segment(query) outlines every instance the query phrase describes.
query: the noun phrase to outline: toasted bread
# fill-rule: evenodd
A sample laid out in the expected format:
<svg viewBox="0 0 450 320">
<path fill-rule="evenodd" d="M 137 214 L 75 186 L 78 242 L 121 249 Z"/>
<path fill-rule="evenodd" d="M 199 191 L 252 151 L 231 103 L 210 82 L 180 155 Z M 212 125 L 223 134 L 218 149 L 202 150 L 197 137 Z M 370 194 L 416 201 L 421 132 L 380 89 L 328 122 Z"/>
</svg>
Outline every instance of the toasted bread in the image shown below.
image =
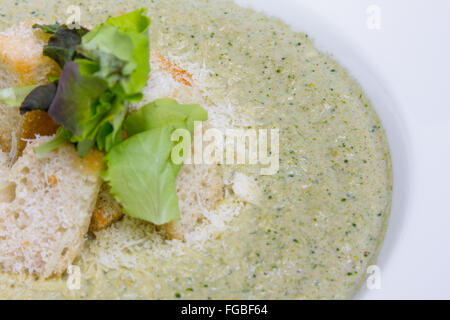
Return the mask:
<svg viewBox="0 0 450 320">
<path fill-rule="evenodd" d="M 34 147 L 49 140 L 47 137 L 37 139 L 28 145 L 23 154 L 5 174 L 1 181 L 0 200 L 0 265 L 3 270 L 18 273 L 27 273 L 46 278 L 52 275 L 58 275 L 65 271 L 68 266 L 81 251 L 89 225 L 101 182 L 99 176 L 103 155 L 97 151 L 93 151 L 85 159 L 80 159 L 73 145 L 64 145 L 52 152 L 42 155 L 35 155 Z"/>
</svg>

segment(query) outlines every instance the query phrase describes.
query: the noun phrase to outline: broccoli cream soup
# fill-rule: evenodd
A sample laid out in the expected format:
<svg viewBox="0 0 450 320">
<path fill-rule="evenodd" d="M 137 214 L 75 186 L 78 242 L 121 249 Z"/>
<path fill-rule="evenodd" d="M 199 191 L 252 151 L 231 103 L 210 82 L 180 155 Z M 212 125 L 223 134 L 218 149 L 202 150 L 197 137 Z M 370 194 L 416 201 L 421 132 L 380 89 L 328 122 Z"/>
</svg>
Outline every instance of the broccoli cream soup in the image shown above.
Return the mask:
<svg viewBox="0 0 450 320">
<path fill-rule="evenodd" d="M 231 195 L 205 214 L 205 221 L 182 241 L 165 239 L 154 225 L 127 216 L 106 229 L 90 235 L 81 254 L 62 276 L 42 280 L 28 275 L 0 273 L 0 298 L 63 298 L 198 299 L 340 299 L 352 297 L 364 281 L 368 266 L 374 262 L 384 231 L 390 208 L 392 182 L 389 150 L 382 126 L 363 91 L 337 62 L 317 50 L 306 34 L 294 32 L 283 23 L 229 2 L 201 0 L 46 1 L 20 0 L 10 1 L 0 0 L 0 30 L 24 21 L 40 20 L 46 23 L 65 22 L 74 11 L 72 6 L 79 8 L 81 25 L 91 27 L 111 16 L 145 7 L 151 20 L 150 31 L 151 50 L 157 51 L 191 74 L 194 82 L 201 92 L 203 106 L 209 111 L 209 127 L 257 129 L 279 129 L 279 167 L 273 175 L 260 175 L 260 166 L 221 164 L 220 170 L 224 180 L 224 193 Z M 258 201 L 242 201 L 232 186 L 234 178 L 245 176 L 260 194 Z"/>
</svg>

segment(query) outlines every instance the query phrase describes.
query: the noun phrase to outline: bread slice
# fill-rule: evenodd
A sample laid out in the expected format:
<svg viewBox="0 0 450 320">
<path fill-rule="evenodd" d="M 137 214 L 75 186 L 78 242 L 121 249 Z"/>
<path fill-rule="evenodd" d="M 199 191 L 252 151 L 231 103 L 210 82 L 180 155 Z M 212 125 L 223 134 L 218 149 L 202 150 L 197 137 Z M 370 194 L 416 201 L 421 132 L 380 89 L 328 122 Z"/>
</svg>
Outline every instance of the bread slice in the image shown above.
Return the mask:
<svg viewBox="0 0 450 320">
<path fill-rule="evenodd" d="M 91 152 L 82 160 L 72 145 L 64 145 L 52 152 L 41 155 L 36 155 L 33 150 L 36 146 L 49 140 L 49 138 L 37 138 L 25 149 L 24 153 L 2 178 L 0 194 L 2 194 L 0 205 L 0 265 L 3 270 L 16 273 L 27 273 L 46 278 L 52 275 L 58 275 L 65 271 L 68 266 L 80 252 L 83 245 L 99 190 L 100 182 L 99 174 L 101 167 L 103 155 L 97 151 Z"/>
<path fill-rule="evenodd" d="M 48 42 L 49 35 L 38 29 L 32 29 L 33 22 L 23 22 L 0 33 L 0 88 L 47 83 L 50 75 L 57 76 L 60 72 L 59 66 L 50 58 L 43 56 L 43 47 Z M 21 141 L 22 133 L 21 129 L 23 120 L 19 113 L 18 108 L 9 108 L 0 104 L 0 148 L 4 151 L 9 152 L 14 142 Z"/>
</svg>

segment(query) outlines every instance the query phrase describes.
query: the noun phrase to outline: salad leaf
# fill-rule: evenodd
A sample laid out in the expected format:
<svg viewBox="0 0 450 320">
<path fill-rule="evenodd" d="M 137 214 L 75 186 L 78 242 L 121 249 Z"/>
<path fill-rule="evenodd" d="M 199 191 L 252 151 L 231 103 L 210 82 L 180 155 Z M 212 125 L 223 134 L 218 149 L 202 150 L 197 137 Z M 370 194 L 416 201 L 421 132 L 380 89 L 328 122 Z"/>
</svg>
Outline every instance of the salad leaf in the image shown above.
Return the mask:
<svg viewBox="0 0 450 320">
<path fill-rule="evenodd" d="M 129 102 L 139 102 L 142 98 L 141 90 L 145 87 L 149 70 L 149 52 L 148 29 L 151 20 L 143 14 L 145 9 L 135 11 L 125 15 L 109 19 L 84 35 L 79 46 L 77 36 L 83 35 L 84 29 L 77 30 L 72 33 L 64 26 L 56 31 L 54 37 L 61 35 L 64 41 L 56 40 L 58 47 L 65 49 L 64 54 L 55 49 L 64 66 L 55 97 L 48 111 L 49 115 L 59 124 L 63 126 L 72 133 L 71 142 L 77 144 L 77 149 L 80 156 L 85 156 L 96 144 L 99 149 L 107 152 L 116 144 L 122 142 L 122 128 L 128 109 Z M 48 27 L 50 32 L 54 31 L 57 27 Z"/>
<path fill-rule="evenodd" d="M 175 185 L 176 177 L 182 165 L 173 163 L 171 157 L 172 150 L 176 144 L 170 138 L 175 129 L 184 128 L 193 131 L 194 121 L 201 121 L 206 120 L 208 116 L 206 111 L 198 105 L 181 105 L 172 99 L 159 99 L 145 106 L 125 120 L 125 127 L 129 138 L 113 147 L 105 158 L 107 169 L 103 174 L 103 178 L 110 184 L 111 190 L 115 197 L 122 205 L 126 213 L 133 217 L 138 218 L 157 224 L 162 224 L 179 219 L 180 215 Z"/>
<path fill-rule="evenodd" d="M 10 107 L 17 107 L 21 105 L 24 100 L 34 89 L 38 87 L 38 85 L 32 85 L 28 86 L 14 87 L 10 88 L 0 89 L 0 102 L 4 104 L 5 106 Z"/>
<path fill-rule="evenodd" d="M 20 111 L 21 115 L 34 110 L 42 110 L 47 111 L 56 93 L 57 82 L 51 82 L 50 84 L 44 85 L 33 85 L 21 87 L 17 87 L 2 89 L 0 91 L 0 102 L 9 107 L 16 107 L 20 106 Z"/>
<path fill-rule="evenodd" d="M 34 24 L 32 27 L 35 29 L 40 29 L 46 33 L 50 34 L 54 34 L 62 27 L 60 23 L 58 22 L 56 22 L 56 23 L 52 25 L 48 25 Z"/>
<path fill-rule="evenodd" d="M 65 143 L 69 142 L 72 135 L 71 134 L 68 130 L 63 127 L 59 127 L 54 138 L 48 142 L 39 146 L 34 149 L 35 154 L 41 154 L 49 152 L 55 149 L 61 145 Z"/>
<path fill-rule="evenodd" d="M 180 219 L 180 215 L 176 191 L 175 180 L 181 166 L 173 164 L 170 159 L 171 151 L 174 145 L 170 138 L 172 130 L 170 127 L 163 127 L 140 133 L 126 140 L 112 148 L 105 158 L 108 169 L 102 176 L 111 186 L 111 192 L 123 206 L 124 212 L 133 217 L 152 222 L 159 225 Z"/>
<path fill-rule="evenodd" d="M 84 139 L 86 140 L 79 141 L 77 144 L 77 153 L 78 153 L 80 157 L 84 157 L 91 151 L 95 144 L 95 141 L 90 139 Z M 71 142 L 73 142 L 77 141 L 77 139 L 73 139 L 72 137 Z"/>
<path fill-rule="evenodd" d="M 26 97 L 21 104 L 20 109 L 20 114 L 23 115 L 30 111 L 37 110 L 42 110 L 47 111 L 49 108 L 56 94 L 57 88 L 57 82 L 51 82 L 51 83 L 34 88 Z"/>
<path fill-rule="evenodd" d="M 67 64 L 62 73 L 59 82 L 56 95 L 48 111 L 49 115 L 59 124 L 63 126 L 76 136 L 82 140 L 89 138 L 89 134 L 94 130 L 101 120 L 103 114 L 107 112 L 109 107 L 105 93 L 108 87 L 103 80 L 80 74 L 80 67 L 77 62 L 72 61 Z"/>
<path fill-rule="evenodd" d="M 45 45 L 43 53 L 57 62 L 62 69 L 64 66 L 75 58 L 77 46 L 81 44 L 83 36 L 89 32 L 89 30 L 83 27 L 76 29 L 70 29 L 65 25 L 57 24 L 51 25 L 42 25 L 36 24 L 32 27 L 42 29 L 45 33 L 53 34 L 50 38 L 47 45 Z"/>
<path fill-rule="evenodd" d="M 139 9 L 120 16 L 112 17 L 107 20 L 107 23 L 117 27 L 124 32 L 132 32 L 141 33 L 146 32 L 150 23 L 150 19 L 145 15 L 147 9 L 143 8 L 144 9 Z"/>
<path fill-rule="evenodd" d="M 96 140 L 98 149 L 108 151 L 115 145 L 119 143 L 123 140 L 122 129 L 123 123 L 128 111 L 128 103 L 117 99 L 112 103 L 112 107 L 108 113 L 103 119 L 99 127 L 100 128 Z"/>
<path fill-rule="evenodd" d="M 133 114 L 128 117 L 124 124 L 124 128 L 129 136 L 151 129 L 165 126 L 174 126 L 178 128 L 186 128 L 192 133 L 194 129 L 194 121 L 204 121 L 208 119 L 208 113 L 199 104 L 179 104 L 176 100 L 167 98 L 165 99 L 159 99 L 146 105 Z"/>
<path fill-rule="evenodd" d="M 82 43 L 77 50 L 86 57 L 99 63 L 99 69 L 94 75 L 105 80 L 115 93 L 127 96 L 132 96 L 139 93 L 145 87 L 148 74 L 150 70 L 149 61 L 149 52 L 148 27 L 150 23 L 150 19 L 144 15 L 146 9 L 142 9 L 117 17 L 110 18 L 103 23 L 97 26 L 82 38 Z"/>
</svg>

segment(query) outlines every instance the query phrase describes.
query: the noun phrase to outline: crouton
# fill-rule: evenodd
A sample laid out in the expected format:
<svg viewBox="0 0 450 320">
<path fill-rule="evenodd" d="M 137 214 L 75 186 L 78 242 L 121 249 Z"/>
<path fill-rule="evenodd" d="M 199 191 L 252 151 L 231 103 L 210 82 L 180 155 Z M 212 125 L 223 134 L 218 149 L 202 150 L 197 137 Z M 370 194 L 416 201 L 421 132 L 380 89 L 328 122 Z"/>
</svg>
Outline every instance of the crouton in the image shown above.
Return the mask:
<svg viewBox="0 0 450 320">
<path fill-rule="evenodd" d="M 3 270 L 15 273 L 27 273 L 46 278 L 52 275 L 61 275 L 81 251 L 89 225 L 98 194 L 100 183 L 99 173 L 101 169 L 103 155 L 97 151 L 93 151 L 83 159 L 79 157 L 74 147 L 69 144 L 61 146 L 55 151 L 40 155 L 34 154 L 34 147 L 49 140 L 49 137 L 37 139 L 28 145 L 23 154 L 8 171 L 4 169 L 1 183 L 0 198 L 0 266 Z"/>
<path fill-rule="evenodd" d="M 60 72 L 59 66 L 50 58 L 43 56 L 43 47 L 48 42 L 49 35 L 40 30 L 32 28 L 33 22 L 27 22 L 10 28 L 0 33 L 0 88 L 4 88 L 16 86 L 22 86 L 34 84 L 42 84 L 47 83 L 50 75 L 57 76 Z M 0 146 L 2 150 L 8 152 L 11 150 L 13 141 L 20 141 L 21 137 L 22 117 L 20 116 L 18 108 L 8 108 L 0 104 Z"/>
<path fill-rule="evenodd" d="M 110 192 L 110 188 L 107 183 L 103 183 L 101 187 L 95 207 L 93 212 L 89 229 L 92 232 L 97 232 L 106 228 L 116 221 L 118 221 L 123 215 L 122 206 L 116 201 L 114 197 Z"/>
<path fill-rule="evenodd" d="M 21 156 L 21 155 L 27 144 L 27 140 L 32 140 L 36 138 L 36 136 L 51 136 L 55 134 L 59 126 L 59 125 L 55 123 L 53 119 L 49 116 L 47 112 L 40 110 L 34 110 L 29 112 L 22 116 L 22 125 L 20 138 L 17 142 L 17 156 Z"/>
</svg>

